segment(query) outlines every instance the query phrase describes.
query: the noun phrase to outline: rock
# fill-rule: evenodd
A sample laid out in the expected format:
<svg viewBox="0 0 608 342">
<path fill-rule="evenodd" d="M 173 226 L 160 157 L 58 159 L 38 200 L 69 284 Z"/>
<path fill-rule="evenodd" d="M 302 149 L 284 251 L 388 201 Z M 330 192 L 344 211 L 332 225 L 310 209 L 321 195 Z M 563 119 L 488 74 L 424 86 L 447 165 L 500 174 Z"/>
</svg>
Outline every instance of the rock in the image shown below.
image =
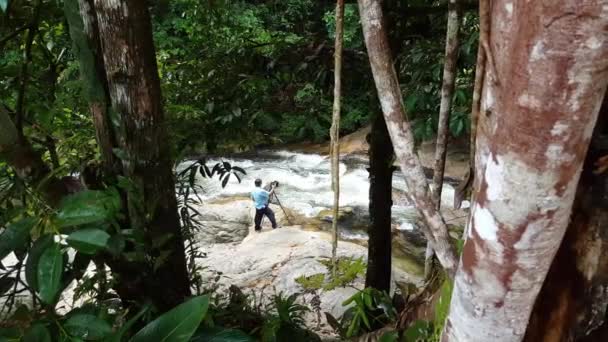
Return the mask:
<svg viewBox="0 0 608 342">
<path fill-rule="evenodd" d="M 204 276 L 209 279 L 214 279 L 218 271 L 223 273 L 218 282 L 220 289 L 226 289 L 231 285 L 235 285 L 250 293 L 254 293 L 257 298 L 263 297 L 266 301 L 276 293 L 282 292 L 285 294 L 300 293 L 304 290 L 294 280 L 301 276 L 308 276 L 320 273 L 327 273 L 327 268 L 317 261 L 331 256 L 331 246 L 330 235 L 324 232 L 303 231 L 299 226 L 271 230 L 266 228 L 261 232 L 252 232 L 240 243 L 201 245 L 201 250 L 207 253 L 207 257 L 200 260 L 200 265 L 206 270 Z M 354 282 L 353 288 L 338 288 L 331 291 L 319 292 L 321 314 L 328 311 L 335 317 L 341 316 L 346 309 L 341 304 L 364 285 L 364 279 L 361 277 Z M 338 256 L 367 259 L 367 248 L 353 243 L 340 241 L 338 248 Z M 392 272 L 394 281 L 420 284 L 422 278 L 407 273 L 395 267 Z M 309 303 L 313 298 L 314 294 L 306 294 L 300 300 Z M 316 323 L 316 314 L 312 313 L 308 320 L 312 327 Z M 327 330 L 324 314 L 320 324 Z"/>
<path fill-rule="evenodd" d="M 200 222 L 200 230 L 197 234 L 197 240 L 204 243 L 226 243 L 242 241 L 247 235 L 250 227 L 253 223 L 253 216 L 252 212 L 253 208 L 252 201 L 238 198 L 232 201 L 223 201 L 220 203 L 212 203 L 200 205 L 196 207 L 197 211 L 201 214 L 195 218 Z"/>
<path fill-rule="evenodd" d="M 338 222 L 342 223 L 343 222 L 352 219 L 354 216 L 354 212 L 352 207 L 341 207 L 338 211 Z M 327 222 L 333 222 L 333 210 L 331 209 L 323 209 L 325 210 L 321 210 L 317 216 L 320 220 Z"/>
</svg>

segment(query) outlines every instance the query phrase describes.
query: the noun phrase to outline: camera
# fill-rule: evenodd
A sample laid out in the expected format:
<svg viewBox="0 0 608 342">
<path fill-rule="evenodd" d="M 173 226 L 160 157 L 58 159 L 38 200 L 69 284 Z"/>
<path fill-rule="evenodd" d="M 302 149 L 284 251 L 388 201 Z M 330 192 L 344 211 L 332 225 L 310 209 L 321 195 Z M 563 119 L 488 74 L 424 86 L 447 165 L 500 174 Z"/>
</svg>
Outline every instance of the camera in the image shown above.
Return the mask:
<svg viewBox="0 0 608 342">
<path fill-rule="evenodd" d="M 273 186 L 277 188 L 279 187 L 279 182 L 275 180 L 276 181 L 272 181 L 271 184 Z"/>
</svg>

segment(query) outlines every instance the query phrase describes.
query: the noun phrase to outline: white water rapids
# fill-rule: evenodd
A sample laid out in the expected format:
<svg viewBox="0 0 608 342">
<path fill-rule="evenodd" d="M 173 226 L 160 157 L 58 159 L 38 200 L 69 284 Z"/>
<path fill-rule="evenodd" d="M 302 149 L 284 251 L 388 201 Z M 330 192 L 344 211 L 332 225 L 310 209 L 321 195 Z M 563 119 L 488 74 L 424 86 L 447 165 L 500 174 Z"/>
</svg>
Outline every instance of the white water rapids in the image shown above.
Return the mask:
<svg viewBox="0 0 608 342">
<path fill-rule="evenodd" d="M 259 153 L 256 157 L 246 158 L 228 158 L 208 160 L 207 166 L 211 167 L 219 161 L 225 161 L 234 166 L 238 166 L 244 169 L 247 173 L 240 182 L 232 176 L 226 187 L 222 188 L 216 176 L 212 179 L 204 178 L 198 175 L 197 181 L 205 190 L 201 197 L 205 202 L 225 197 L 240 196 L 248 196 L 254 185 L 254 179 L 262 178 L 264 185 L 272 181 L 278 181 L 280 185 L 276 192 L 282 205 L 307 217 L 313 217 L 323 210 L 331 208 L 333 204 L 333 193 L 331 188 L 330 162 L 329 157 L 315 154 L 307 154 L 284 151 L 267 151 Z M 366 157 L 360 156 L 349 156 L 342 158 L 340 165 L 340 206 L 356 208 L 366 212 L 369 204 L 369 175 L 367 170 L 368 164 Z M 403 198 L 393 198 L 393 221 L 399 225 L 400 229 L 414 229 L 411 220 L 416 210 Z M 443 188 L 442 202 L 446 206 L 451 207 L 453 202 L 454 188 L 446 183 Z M 407 188 L 402 173 L 398 170 L 393 177 L 393 188 L 405 192 Z"/>
</svg>

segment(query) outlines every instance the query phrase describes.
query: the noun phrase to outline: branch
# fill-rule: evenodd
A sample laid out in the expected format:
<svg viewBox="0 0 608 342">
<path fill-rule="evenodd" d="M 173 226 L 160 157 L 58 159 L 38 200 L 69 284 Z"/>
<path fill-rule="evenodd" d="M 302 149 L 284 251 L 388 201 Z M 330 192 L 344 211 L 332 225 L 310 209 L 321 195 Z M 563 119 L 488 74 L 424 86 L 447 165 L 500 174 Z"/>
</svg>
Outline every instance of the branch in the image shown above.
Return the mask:
<svg viewBox="0 0 608 342">
<path fill-rule="evenodd" d="M 30 27 L 31 27 L 31 23 L 29 23 L 17 29 L 16 30 L 4 37 L 0 39 L 0 50 L 2 50 L 5 43 L 12 39 Z"/>
<path fill-rule="evenodd" d="M 32 22 L 29 26 L 26 40 L 24 61 L 22 67 L 20 77 L 20 81 L 18 94 L 15 112 L 16 112 L 15 125 L 18 133 L 21 138 L 23 134 L 24 101 L 28 77 L 28 67 L 32 59 L 32 53 L 31 53 L 33 41 L 38 29 L 38 22 L 40 14 L 41 0 L 38 0 L 35 8 Z"/>
<path fill-rule="evenodd" d="M 405 179 L 408 190 L 408 195 L 425 221 L 427 226 L 423 231 L 429 242 L 437 254 L 439 260 L 449 276 L 453 278 L 458 264 L 458 260 L 455 248 L 451 244 L 446 223 L 434 203 L 429 192 L 429 187 L 420 161 L 414 149 L 414 139 L 410 124 L 407 120 L 400 87 L 392 59 L 381 7 L 379 0 L 358 0 L 365 43 L 367 48 L 373 75 L 382 109 L 395 152 Z"/>
</svg>

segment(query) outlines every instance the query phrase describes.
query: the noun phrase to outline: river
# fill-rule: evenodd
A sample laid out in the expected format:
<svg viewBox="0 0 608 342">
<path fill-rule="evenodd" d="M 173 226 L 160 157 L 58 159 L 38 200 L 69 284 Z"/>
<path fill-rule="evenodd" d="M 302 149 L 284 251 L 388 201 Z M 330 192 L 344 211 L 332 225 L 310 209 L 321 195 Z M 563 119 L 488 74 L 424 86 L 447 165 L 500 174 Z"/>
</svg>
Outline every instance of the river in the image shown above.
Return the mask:
<svg viewBox="0 0 608 342">
<path fill-rule="evenodd" d="M 212 201 L 227 197 L 248 196 L 253 187 L 255 178 L 261 178 L 265 184 L 277 180 L 280 184 L 277 190 L 277 195 L 283 206 L 292 210 L 306 217 L 316 217 L 321 211 L 331 208 L 333 201 L 333 194 L 331 188 L 330 162 L 329 157 L 316 154 L 308 154 L 282 150 L 278 151 L 262 151 L 251 157 L 212 159 L 206 164 L 210 167 L 221 160 L 244 169 L 248 173 L 239 181 L 233 176 L 224 189 L 217 178 L 209 179 L 198 176 L 197 181 L 206 191 L 201 197 L 205 201 Z M 363 155 L 350 155 L 341 158 L 340 169 L 340 206 L 353 208 L 360 214 L 366 215 L 369 201 L 368 159 Z M 402 173 L 398 170 L 393 177 L 394 200 L 393 213 L 393 221 L 400 230 L 415 230 L 413 219 L 416 215 L 414 207 L 406 200 L 405 196 L 397 196 L 408 191 Z M 445 183 L 442 195 L 443 205 L 449 207 L 453 204 L 454 189 L 450 184 Z M 347 232 L 343 234 L 354 234 L 358 238 L 365 238 L 360 231 Z M 467 207 L 469 202 L 464 202 L 463 207 Z"/>
</svg>

